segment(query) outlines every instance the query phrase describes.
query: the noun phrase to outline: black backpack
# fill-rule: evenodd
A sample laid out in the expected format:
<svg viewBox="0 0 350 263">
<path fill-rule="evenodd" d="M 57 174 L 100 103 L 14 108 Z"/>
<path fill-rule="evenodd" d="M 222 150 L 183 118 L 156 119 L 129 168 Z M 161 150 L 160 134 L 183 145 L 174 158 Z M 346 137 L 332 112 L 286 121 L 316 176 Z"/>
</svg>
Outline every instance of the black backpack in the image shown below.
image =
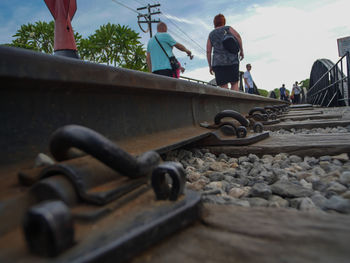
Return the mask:
<svg viewBox="0 0 350 263">
<path fill-rule="evenodd" d="M 225 49 L 229 52 L 234 54 L 238 54 L 239 50 L 240 52 L 240 47 L 238 42 L 236 38 L 229 32 L 229 29 L 228 29 L 224 31 L 224 37 L 222 43 Z"/>
</svg>

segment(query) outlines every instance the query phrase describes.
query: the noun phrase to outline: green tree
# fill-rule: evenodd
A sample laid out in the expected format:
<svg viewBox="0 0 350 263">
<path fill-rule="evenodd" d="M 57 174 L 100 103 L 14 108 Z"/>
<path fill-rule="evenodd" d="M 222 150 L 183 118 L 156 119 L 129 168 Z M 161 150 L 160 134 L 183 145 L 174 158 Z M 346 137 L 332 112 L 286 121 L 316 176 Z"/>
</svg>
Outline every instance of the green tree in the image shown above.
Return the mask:
<svg viewBox="0 0 350 263">
<path fill-rule="evenodd" d="M 17 38 L 9 45 L 11 46 L 29 49 L 46 53 L 53 53 L 54 49 L 53 45 L 54 41 L 54 22 L 52 21 L 48 23 L 40 21 L 33 24 L 29 23 L 21 26 L 19 30 L 12 37 Z"/>
<path fill-rule="evenodd" d="M 302 89 L 303 88 L 309 89 L 309 85 L 310 79 L 307 79 L 300 81 Z"/>
<path fill-rule="evenodd" d="M 13 37 L 17 38 L 11 42 L 10 46 L 23 48 L 41 52 L 51 54 L 54 52 L 54 22 L 52 21 L 48 23 L 40 21 L 33 24 L 29 23 L 21 26 L 20 28 Z M 75 32 L 74 37 L 78 46 L 82 37 L 79 33 Z"/>
<path fill-rule="evenodd" d="M 266 97 L 268 96 L 268 91 L 263 89 L 258 89 L 260 95 Z"/>
<path fill-rule="evenodd" d="M 96 30 L 94 34 L 90 35 L 88 39 L 81 41 L 81 45 L 79 51 L 82 58 L 95 62 L 110 64 L 117 66 L 133 69 L 142 70 L 146 70 L 146 55 L 141 42 L 139 41 L 140 37 L 138 33 L 126 26 L 117 25 L 108 23 L 108 24 L 102 26 Z"/>
<path fill-rule="evenodd" d="M 100 63 L 138 70 L 146 71 L 146 53 L 141 42 L 139 41 L 140 37 L 138 33 L 126 26 L 117 25 L 108 23 L 107 25 L 103 25 L 87 38 L 83 38 L 78 32 L 74 33 L 76 43 L 78 51 L 82 59 Z M 14 36 L 15 38 L 9 46 L 24 48 L 46 53 L 51 54 L 54 52 L 54 22 L 52 21 L 48 23 L 40 21 L 33 24 L 29 23 L 21 26 Z"/>
</svg>

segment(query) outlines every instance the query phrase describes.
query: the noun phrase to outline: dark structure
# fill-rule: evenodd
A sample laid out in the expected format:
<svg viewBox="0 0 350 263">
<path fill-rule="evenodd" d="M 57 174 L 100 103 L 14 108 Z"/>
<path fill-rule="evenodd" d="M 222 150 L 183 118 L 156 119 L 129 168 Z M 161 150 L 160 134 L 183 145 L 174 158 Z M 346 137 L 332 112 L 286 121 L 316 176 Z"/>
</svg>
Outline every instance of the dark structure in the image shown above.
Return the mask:
<svg viewBox="0 0 350 263">
<path fill-rule="evenodd" d="M 349 53 L 347 53 L 335 64 L 328 59 L 319 59 L 313 64 L 310 76 L 310 87 L 307 94 L 307 102 L 315 105 L 319 105 L 328 107 L 341 106 L 349 105 Z"/>
</svg>

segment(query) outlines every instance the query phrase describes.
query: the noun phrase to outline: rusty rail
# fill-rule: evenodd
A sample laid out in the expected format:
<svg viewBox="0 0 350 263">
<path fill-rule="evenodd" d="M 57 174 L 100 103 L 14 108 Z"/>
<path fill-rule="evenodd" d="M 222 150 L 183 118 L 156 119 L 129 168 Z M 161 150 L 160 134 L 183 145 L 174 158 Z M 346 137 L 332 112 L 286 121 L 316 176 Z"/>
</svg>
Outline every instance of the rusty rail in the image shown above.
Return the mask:
<svg viewBox="0 0 350 263">
<path fill-rule="evenodd" d="M 1 137 L 0 145 L 2 150 L 0 154 L 0 166 L 26 160 L 32 160 L 38 152 L 47 153 L 48 138 L 56 129 L 65 125 L 76 124 L 88 127 L 99 132 L 133 153 L 139 154 L 147 150 L 160 149 L 167 145 L 167 140 L 182 141 L 197 135 L 199 123 L 212 120 L 217 113 L 223 110 L 230 109 L 245 114 L 253 107 L 261 107 L 273 104 L 281 104 L 278 100 L 226 90 L 211 86 L 192 82 L 164 77 L 142 72 L 86 62 L 57 56 L 53 56 L 16 48 L 0 47 L 0 78 L 2 84 L 0 90 L 0 110 L 2 114 L 0 130 Z M 160 137 L 164 138 L 164 142 L 159 142 Z M 156 140 L 150 140 L 153 134 Z M 143 138 L 148 138 L 146 143 Z"/>
</svg>

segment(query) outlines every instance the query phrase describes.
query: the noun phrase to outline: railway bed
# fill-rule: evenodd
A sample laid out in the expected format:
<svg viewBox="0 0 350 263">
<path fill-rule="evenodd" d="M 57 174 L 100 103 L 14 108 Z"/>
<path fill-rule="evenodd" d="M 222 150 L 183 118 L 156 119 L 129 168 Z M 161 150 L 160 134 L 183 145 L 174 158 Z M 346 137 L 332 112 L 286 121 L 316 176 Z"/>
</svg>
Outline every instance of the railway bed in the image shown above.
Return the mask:
<svg viewBox="0 0 350 263">
<path fill-rule="evenodd" d="M 0 262 L 7 262 L 180 262 L 225 262 L 229 261 L 246 262 L 348 262 L 350 254 L 347 247 L 350 240 L 349 207 L 349 154 L 348 108 L 326 109 L 304 105 L 291 106 L 288 112 L 282 101 L 221 89 L 215 87 L 143 73 L 5 47 L 0 47 L 0 78 L 2 82 L 0 101 L 2 116 L 0 166 Z M 275 106 L 277 120 L 267 120 L 264 131 L 254 131 L 256 121 L 250 114 L 254 108 L 260 110 L 271 105 Z M 333 133 L 318 133 L 278 134 L 279 130 L 311 129 L 343 126 Z"/>
</svg>

